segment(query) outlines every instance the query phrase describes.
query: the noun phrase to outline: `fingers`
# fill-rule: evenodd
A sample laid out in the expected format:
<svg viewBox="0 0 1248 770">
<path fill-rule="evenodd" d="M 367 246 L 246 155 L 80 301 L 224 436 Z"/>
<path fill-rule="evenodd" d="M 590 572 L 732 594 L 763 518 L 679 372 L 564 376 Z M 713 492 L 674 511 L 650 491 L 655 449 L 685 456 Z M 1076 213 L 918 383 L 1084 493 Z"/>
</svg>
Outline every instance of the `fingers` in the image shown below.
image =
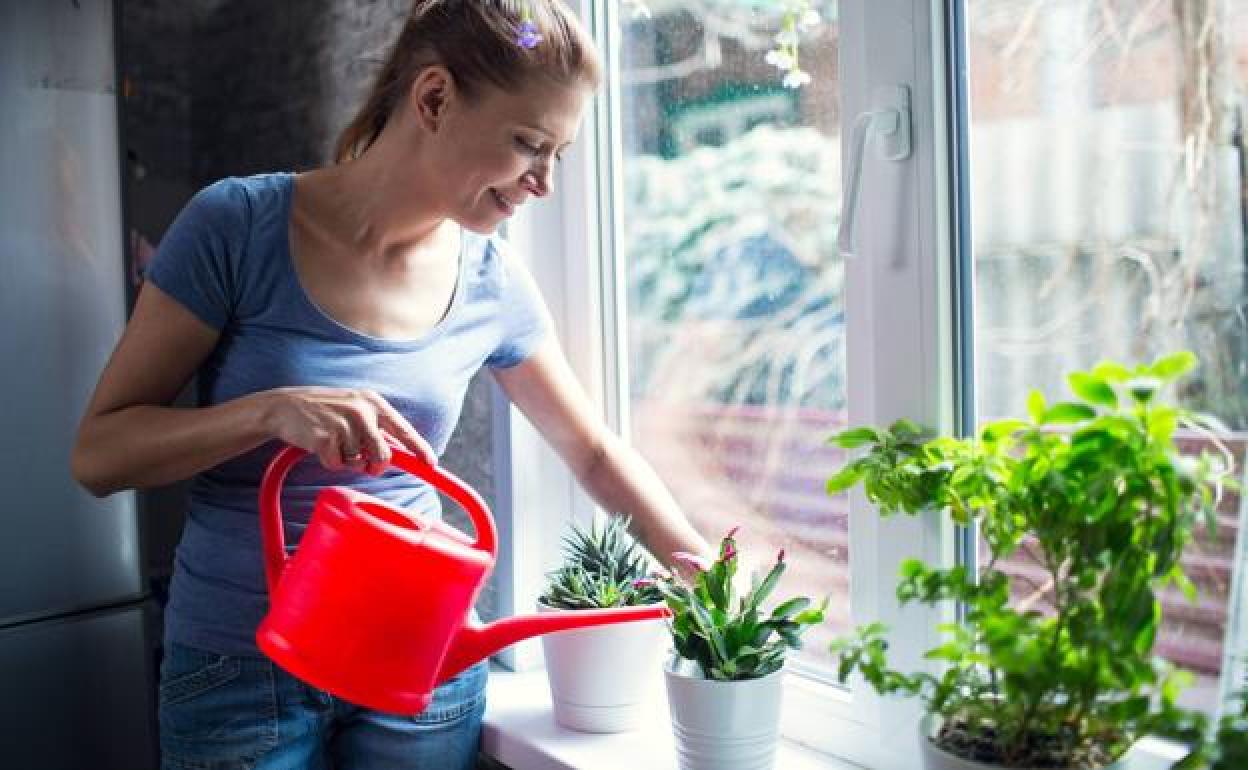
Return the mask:
<svg viewBox="0 0 1248 770">
<path fill-rule="evenodd" d="M 379 429 L 371 429 L 364 436 L 362 442 L 362 456 L 360 460 L 360 470 L 371 475 L 379 475 L 388 468 L 391 460 L 391 449 L 386 440 L 384 432 Z"/>
<path fill-rule="evenodd" d="M 341 470 L 345 467 L 344 456 L 349 453 L 344 447 L 346 440 L 341 431 L 323 433 L 322 438 L 316 442 L 314 450 L 322 466 L 328 470 L 334 471 Z"/>
<path fill-rule="evenodd" d="M 378 422 L 382 429 L 395 439 L 399 445 L 418 456 L 428 464 L 437 464 L 437 455 L 431 446 L 407 420 L 382 397 L 374 393 L 378 414 Z"/>
<path fill-rule="evenodd" d="M 377 409 L 374 402 L 377 395 L 368 391 L 352 391 L 344 408 L 346 434 L 341 444 L 343 466 L 357 472 L 379 475 L 388 467 L 390 460 L 390 450 L 378 425 Z"/>
<path fill-rule="evenodd" d="M 393 447 L 402 447 L 431 464 L 436 464 L 438 458 L 432 447 L 392 405 L 376 392 L 363 389 L 295 388 L 290 391 L 285 420 L 289 428 L 279 431 L 279 438 L 316 454 L 322 466 L 329 470 L 349 470 L 377 475 L 383 473 L 391 463 Z"/>
</svg>

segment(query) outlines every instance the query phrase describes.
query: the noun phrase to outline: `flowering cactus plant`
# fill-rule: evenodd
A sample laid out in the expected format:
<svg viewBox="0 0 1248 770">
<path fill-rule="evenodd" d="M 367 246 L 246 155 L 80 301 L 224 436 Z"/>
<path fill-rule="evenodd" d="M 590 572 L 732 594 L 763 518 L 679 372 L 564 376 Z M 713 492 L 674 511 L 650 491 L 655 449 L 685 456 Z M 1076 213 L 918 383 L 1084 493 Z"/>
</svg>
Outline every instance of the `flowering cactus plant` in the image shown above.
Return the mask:
<svg viewBox="0 0 1248 770">
<path fill-rule="evenodd" d="M 693 568 L 695 577 L 692 585 L 673 574 L 664 573 L 653 580 L 673 614 L 669 625 L 676 652 L 680 657 L 696 662 L 707 679 L 726 681 L 760 678 L 781 669 L 788 649 L 800 647 L 802 633 L 810 626 L 823 621 L 827 600 L 812 608 L 810 598 L 795 597 L 779 603 L 768 613 L 761 608 L 786 570 L 783 548 L 778 554 L 775 563 L 763 578 L 753 574 L 749 593 L 737 598 L 733 583 L 738 567 L 738 553 L 735 538 L 738 528 L 734 527 L 721 541 L 718 558 L 712 563 L 690 554 L 675 554 L 677 558 Z"/>
</svg>

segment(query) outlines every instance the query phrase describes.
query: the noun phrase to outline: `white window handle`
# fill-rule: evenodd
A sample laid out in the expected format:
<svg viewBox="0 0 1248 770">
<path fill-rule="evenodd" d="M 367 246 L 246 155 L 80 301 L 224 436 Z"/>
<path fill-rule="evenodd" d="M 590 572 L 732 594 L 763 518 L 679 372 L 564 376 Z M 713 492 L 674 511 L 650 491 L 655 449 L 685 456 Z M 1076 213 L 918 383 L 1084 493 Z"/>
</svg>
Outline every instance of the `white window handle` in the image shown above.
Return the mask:
<svg viewBox="0 0 1248 770">
<path fill-rule="evenodd" d="M 877 145 L 881 158 L 892 161 L 903 161 L 911 155 L 911 114 L 909 88 L 904 85 L 876 89 L 873 109 L 859 114 L 853 124 L 850 149 L 850 170 L 847 187 L 842 196 L 842 213 L 838 237 L 838 249 L 842 258 L 853 258 L 855 225 L 865 149 L 868 138 L 873 134 L 878 135 Z"/>
</svg>

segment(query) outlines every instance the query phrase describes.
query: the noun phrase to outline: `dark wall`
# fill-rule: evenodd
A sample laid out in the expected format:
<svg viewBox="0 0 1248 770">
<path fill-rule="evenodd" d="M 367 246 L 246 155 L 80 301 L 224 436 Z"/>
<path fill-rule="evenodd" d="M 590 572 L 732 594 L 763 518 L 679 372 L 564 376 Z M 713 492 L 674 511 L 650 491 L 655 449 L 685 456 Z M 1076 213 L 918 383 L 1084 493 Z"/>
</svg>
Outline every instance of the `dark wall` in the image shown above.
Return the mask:
<svg viewBox="0 0 1248 770">
<path fill-rule="evenodd" d="M 220 177 L 272 171 L 309 169 L 328 161 L 335 135 L 351 118 L 392 40 L 398 36 L 407 0 L 122 0 L 120 4 L 120 59 L 123 78 L 122 127 L 127 156 L 126 205 L 135 287 L 146 255 L 193 192 Z M 443 462 L 492 501 L 493 487 L 490 469 L 490 399 L 488 387 L 479 376 L 470 389 L 462 420 Z M 141 499 L 150 574 L 157 583 L 168 574 L 173 548 L 180 533 L 185 496 L 183 484 L 142 494 Z"/>
</svg>

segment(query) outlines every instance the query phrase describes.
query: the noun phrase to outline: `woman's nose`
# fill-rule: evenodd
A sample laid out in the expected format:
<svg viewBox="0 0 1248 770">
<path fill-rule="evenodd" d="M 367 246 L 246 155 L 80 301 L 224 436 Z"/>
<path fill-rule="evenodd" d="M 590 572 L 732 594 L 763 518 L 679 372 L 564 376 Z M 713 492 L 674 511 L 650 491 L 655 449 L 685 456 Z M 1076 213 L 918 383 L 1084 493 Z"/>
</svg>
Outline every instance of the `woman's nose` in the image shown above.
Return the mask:
<svg viewBox="0 0 1248 770">
<path fill-rule="evenodd" d="M 550 163 L 541 163 L 536 165 L 526 173 L 523 179 L 524 185 L 534 197 L 543 197 L 549 195 L 553 187 L 552 168 Z"/>
</svg>

